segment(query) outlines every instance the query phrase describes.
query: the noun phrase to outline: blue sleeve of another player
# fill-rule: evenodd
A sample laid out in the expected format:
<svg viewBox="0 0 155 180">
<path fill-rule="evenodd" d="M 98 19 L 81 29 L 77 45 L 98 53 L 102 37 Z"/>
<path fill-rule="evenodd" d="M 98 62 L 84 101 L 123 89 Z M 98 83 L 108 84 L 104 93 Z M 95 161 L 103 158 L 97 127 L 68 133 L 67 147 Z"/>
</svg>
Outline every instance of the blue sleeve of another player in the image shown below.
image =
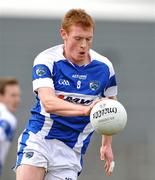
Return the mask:
<svg viewBox="0 0 155 180">
<path fill-rule="evenodd" d="M 0 120 L 0 128 L 2 128 L 4 132 L 7 139 L 7 140 L 12 141 L 14 133 L 14 131 L 11 126 L 10 123 L 5 120 Z"/>
</svg>

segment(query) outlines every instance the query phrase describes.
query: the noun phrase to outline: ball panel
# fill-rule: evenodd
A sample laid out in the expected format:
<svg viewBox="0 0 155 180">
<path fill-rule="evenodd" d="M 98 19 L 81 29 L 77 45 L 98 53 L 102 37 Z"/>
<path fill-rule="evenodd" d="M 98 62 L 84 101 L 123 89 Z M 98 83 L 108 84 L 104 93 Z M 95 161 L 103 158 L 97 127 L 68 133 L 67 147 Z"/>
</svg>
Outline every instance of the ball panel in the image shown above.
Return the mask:
<svg viewBox="0 0 155 180">
<path fill-rule="evenodd" d="M 116 134 L 124 129 L 126 125 L 127 121 L 127 114 L 125 109 L 123 105 L 119 102 L 115 100 L 109 99 L 104 99 L 97 103 L 92 109 L 90 115 L 90 120 L 92 125 L 97 132 L 101 134 L 108 135 L 112 135 Z"/>
</svg>

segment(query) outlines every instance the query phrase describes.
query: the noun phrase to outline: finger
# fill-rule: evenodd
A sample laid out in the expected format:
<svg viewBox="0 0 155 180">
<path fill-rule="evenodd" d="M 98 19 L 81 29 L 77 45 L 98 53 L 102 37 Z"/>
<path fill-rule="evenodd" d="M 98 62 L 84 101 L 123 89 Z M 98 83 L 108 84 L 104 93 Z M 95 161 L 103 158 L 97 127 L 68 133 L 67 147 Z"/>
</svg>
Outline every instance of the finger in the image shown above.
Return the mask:
<svg viewBox="0 0 155 180">
<path fill-rule="evenodd" d="M 107 174 L 110 166 L 108 162 L 106 162 L 104 167 L 105 169 L 106 174 Z"/>
<path fill-rule="evenodd" d="M 104 166 L 104 167 L 106 171 L 107 165 L 107 164 L 106 162 Z"/>
<path fill-rule="evenodd" d="M 115 162 L 113 160 L 110 164 L 110 166 L 108 172 L 111 173 L 113 172 L 115 166 Z"/>
<path fill-rule="evenodd" d="M 115 162 L 114 161 L 108 162 L 110 161 L 106 161 L 104 168 L 105 168 L 106 175 L 110 176 L 112 174 L 115 164 Z"/>
</svg>

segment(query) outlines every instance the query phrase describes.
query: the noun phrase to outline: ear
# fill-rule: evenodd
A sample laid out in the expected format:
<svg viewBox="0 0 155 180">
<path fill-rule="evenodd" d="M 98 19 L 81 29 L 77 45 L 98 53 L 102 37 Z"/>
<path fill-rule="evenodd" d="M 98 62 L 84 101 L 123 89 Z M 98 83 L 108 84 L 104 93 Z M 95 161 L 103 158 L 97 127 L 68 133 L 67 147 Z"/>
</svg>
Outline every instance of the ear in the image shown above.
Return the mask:
<svg viewBox="0 0 155 180">
<path fill-rule="evenodd" d="M 63 40 L 66 40 L 67 38 L 67 32 L 63 29 L 61 28 L 60 30 L 60 34 Z"/>
</svg>

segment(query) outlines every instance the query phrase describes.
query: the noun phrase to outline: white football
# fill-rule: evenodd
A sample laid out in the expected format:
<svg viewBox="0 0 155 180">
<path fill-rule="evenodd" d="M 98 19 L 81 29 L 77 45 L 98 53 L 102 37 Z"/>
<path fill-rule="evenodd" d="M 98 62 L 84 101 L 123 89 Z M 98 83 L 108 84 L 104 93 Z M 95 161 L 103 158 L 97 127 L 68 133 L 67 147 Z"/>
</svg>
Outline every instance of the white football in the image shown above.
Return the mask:
<svg viewBox="0 0 155 180">
<path fill-rule="evenodd" d="M 92 125 L 96 132 L 97 132 L 104 135 L 112 135 L 116 134 L 124 129 L 126 125 L 127 121 L 127 113 L 123 105 L 119 102 L 115 100 L 109 99 L 104 99 L 102 100 L 96 104 L 94 106 L 91 111 L 90 116 L 90 121 Z"/>
</svg>

